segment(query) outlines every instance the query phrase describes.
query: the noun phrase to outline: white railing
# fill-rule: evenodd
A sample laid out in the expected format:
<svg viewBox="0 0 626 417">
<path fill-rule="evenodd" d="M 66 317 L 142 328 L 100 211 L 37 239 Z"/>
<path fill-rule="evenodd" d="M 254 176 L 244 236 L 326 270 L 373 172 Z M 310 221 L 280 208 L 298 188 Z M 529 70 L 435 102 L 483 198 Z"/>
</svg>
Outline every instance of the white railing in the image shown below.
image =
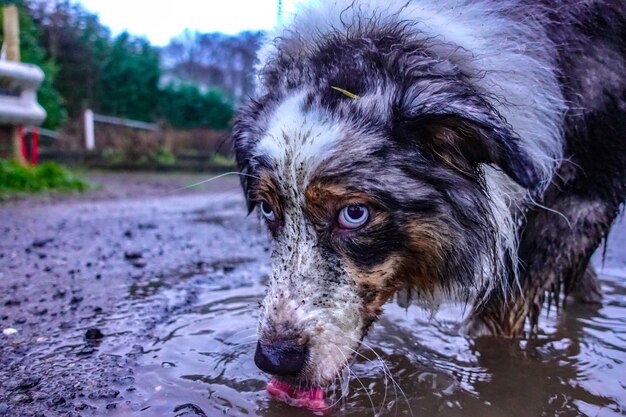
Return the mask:
<svg viewBox="0 0 626 417">
<path fill-rule="evenodd" d="M 149 123 L 133 120 L 98 114 L 89 109 L 87 109 L 84 114 L 85 146 L 87 150 L 95 150 L 95 122 L 119 126 L 127 127 L 135 129 L 153 131 L 158 131 L 159 127 L 157 124 Z"/>
</svg>

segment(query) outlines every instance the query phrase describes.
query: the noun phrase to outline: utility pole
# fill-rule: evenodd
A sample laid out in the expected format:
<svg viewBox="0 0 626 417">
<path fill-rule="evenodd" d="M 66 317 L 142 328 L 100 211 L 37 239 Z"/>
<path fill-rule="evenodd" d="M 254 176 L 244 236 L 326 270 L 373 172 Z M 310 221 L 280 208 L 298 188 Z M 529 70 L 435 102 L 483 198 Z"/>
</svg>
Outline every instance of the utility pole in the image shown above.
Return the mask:
<svg viewBox="0 0 626 417">
<path fill-rule="evenodd" d="M 283 17 L 282 10 L 282 0 L 278 0 L 277 15 L 277 24 L 280 26 L 282 23 L 282 15 Z"/>
<path fill-rule="evenodd" d="M 20 40 L 19 13 L 17 7 L 13 1 L 3 0 L 3 27 L 4 43 L 6 50 L 6 60 L 20 63 L 21 58 L 20 53 Z M 26 163 L 21 149 L 22 145 L 18 130 L 18 127 L 13 127 L 11 133 L 13 148 L 14 158 L 18 161 L 25 165 Z"/>
</svg>

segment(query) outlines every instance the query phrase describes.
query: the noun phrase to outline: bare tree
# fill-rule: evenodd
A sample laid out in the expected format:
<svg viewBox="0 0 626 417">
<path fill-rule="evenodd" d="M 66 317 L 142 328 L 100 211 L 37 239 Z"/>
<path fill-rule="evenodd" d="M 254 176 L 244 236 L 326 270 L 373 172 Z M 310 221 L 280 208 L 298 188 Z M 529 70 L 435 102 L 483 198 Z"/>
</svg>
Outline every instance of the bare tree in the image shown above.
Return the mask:
<svg viewBox="0 0 626 417">
<path fill-rule="evenodd" d="M 237 103 L 252 94 L 254 86 L 251 77 L 257 51 L 263 36 L 262 32 L 243 32 L 237 35 L 227 35 L 220 33 L 193 33 L 188 31 L 179 37 L 172 40 L 169 45 L 162 49 L 161 57 L 164 74 L 162 82 L 166 84 L 194 84 L 205 90 L 213 88 L 221 89 Z"/>
</svg>

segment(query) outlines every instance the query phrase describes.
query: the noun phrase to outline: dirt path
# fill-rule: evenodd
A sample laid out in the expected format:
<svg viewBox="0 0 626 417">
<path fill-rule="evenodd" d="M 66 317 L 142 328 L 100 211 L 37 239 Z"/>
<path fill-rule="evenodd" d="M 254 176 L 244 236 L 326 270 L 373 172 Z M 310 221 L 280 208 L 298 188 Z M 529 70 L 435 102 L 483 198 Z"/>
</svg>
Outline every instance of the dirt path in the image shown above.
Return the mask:
<svg viewBox="0 0 626 417">
<path fill-rule="evenodd" d="M 265 264 L 267 260 L 267 241 L 253 215 L 247 218 L 236 177 L 227 177 L 193 190 L 179 190 L 206 177 L 189 175 L 91 174 L 90 178 L 104 187 L 82 196 L 38 197 L 3 203 L 0 209 L 0 330 L 0 415 L 21 416 L 71 416 L 100 414 L 108 410 L 129 408 L 133 399 L 137 356 L 147 351 L 156 337 L 150 330 L 167 320 L 172 313 L 194 303 L 194 288 L 188 288 L 175 297 L 167 290 L 187 285 L 187 278 L 218 270 L 229 271 L 241 264 Z M 613 231 L 606 258 L 605 268 L 626 269 L 626 225 L 622 221 Z"/>
<path fill-rule="evenodd" d="M 167 317 L 169 312 L 193 301 L 193 291 L 187 292 L 189 299 L 171 300 L 161 296 L 165 289 L 178 285 L 185 277 L 263 258 L 265 241 L 255 219 L 247 218 L 236 177 L 224 178 L 192 191 L 180 191 L 182 187 L 206 178 L 197 176 L 128 175 L 97 174 L 89 176 L 92 181 L 102 184 L 103 188 L 82 196 L 41 196 L 0 204 L 0 329 L 0 415 L 82 415 L 89 410 L 123 407 L 125 398 L 133 392 L 134 356 L 143 351 L 152 338 L 150 328 Z M 103 353 L 115 351 L 117 346 L 120 354 Z"/>
</svg>

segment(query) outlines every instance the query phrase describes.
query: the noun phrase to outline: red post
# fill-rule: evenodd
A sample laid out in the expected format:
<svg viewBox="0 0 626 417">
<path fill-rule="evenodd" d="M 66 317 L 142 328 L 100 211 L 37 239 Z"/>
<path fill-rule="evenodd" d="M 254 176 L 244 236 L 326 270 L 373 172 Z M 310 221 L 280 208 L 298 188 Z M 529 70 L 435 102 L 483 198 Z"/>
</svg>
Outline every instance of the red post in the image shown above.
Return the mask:
<svg viewBox="0 0 626 417">
<path fill-rule="evenodd" d="M 39 131 L 37 127 L 34 127 L 32 131 L 31 152 L 31 163 L 33 166 L 37 165 L 38 159 L 39 136 Z"/>
<path fill-rule="evenodd" d="M 25 140 L 24 127 L 20 126 L 16 129 L 18 129 L 18 136 L 20 145 L 20 149 L 23 162 L 28 160 L 27 156 L 27 152 Z"/>
</svg>

